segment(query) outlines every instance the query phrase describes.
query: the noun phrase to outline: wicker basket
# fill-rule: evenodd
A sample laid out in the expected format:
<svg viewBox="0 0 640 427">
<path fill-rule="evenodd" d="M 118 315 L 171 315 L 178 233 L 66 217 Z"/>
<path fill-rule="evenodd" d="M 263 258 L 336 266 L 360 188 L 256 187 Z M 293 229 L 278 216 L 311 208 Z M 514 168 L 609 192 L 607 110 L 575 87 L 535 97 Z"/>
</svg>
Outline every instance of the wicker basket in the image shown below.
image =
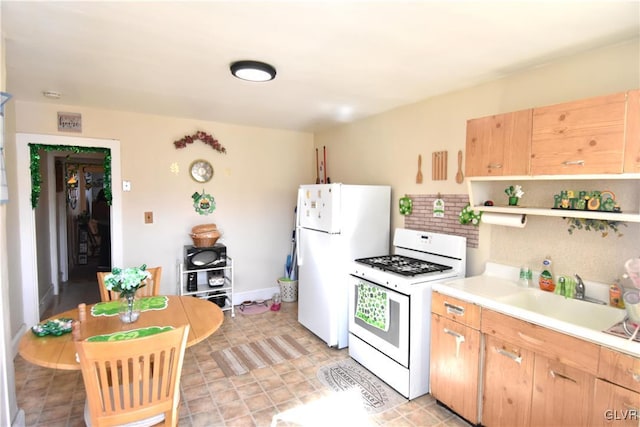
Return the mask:
<svg viewBox="0 0 640 427">
<path fill-rule="evenodd" d="M 209 247 L 214 246 L 217 241 L 220 237 L 220 233 L 217 231 L 213 231 L 211 232 L 201 233 L 195 234 L 191 234 L 194 246 L 199 248 L 202 247 Z"/>
<path fill-rule="evenodd" d="M 194 226 L 191 231 L 194 234 L 206 233 L 214 231 L 218 230 L 217 229 L 216 224 L 202 224 L 200 225 Z"/>
</svg>

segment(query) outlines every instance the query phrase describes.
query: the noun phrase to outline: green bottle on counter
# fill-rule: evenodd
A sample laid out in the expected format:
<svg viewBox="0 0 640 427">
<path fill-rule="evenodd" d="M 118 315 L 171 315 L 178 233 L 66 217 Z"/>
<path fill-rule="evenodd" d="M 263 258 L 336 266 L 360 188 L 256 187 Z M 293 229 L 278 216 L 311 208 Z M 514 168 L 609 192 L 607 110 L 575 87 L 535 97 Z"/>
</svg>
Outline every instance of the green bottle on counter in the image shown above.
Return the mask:
<svg viewBox="0 0 640 427">
<path fill-rule="evenodd" d="M 551 261 L 550 257 L 546 257 L 543 261 L 543 266 L 542 271 L 539 278 L 539 285 L 540 289 L 545 291 L 554 292 L 555 288 L 555 285 L 551 268 Z"/>
</svg>

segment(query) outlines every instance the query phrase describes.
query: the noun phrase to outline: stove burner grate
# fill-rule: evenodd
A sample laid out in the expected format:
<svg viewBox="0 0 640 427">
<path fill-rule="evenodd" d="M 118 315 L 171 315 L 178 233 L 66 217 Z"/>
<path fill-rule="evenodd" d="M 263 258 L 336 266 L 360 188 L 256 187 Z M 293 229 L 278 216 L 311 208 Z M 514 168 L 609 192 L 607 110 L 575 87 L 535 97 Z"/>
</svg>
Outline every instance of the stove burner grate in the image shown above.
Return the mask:
<svg viewBox="0 0 640 427">
<path fill-rule="evenodd" d="M 376 268 L 386 271 L 392 272 L 406 276 L 414 276 L 423 274 L 447 271 L 452 269 L 452 267 L 431 262 L 417 259 L 401 255 L 386 255 L 373 257 L 357 259 L 354 261 Z"/>
</svg>

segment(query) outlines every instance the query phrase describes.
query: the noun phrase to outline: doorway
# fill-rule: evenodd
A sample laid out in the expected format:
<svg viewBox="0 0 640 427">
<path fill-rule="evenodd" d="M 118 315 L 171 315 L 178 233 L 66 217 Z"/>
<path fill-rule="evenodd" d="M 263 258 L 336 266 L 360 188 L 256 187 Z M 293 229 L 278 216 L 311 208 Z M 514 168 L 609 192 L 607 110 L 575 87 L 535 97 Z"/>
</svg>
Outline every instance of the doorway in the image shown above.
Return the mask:
<svg viewBox="0 0 640 427">
<path fill-rule="evenodd" d="M 55 172 L 56 204 L 53 208 L 58 213 L 56 226 L 58 238 L 59 285 L 53 287 L 47 297 L 41 300 L 40 321 L 75 307 L 81 302 L 90 304 L 100 301 L 100 296 L 96 275 L 97 271 L 111 271 L 110 223 L 109 218 L 110 208 L 104 195 L 106 185 L 110 189 L 110 178 L 105 182 L 105 168 L 112 166 L 105 164 L 105 152 L 101 149 L 96 152 L 92 149 L 84 150 L 74 146 L 71 151 L 55 150 L 41 153 L 41 161 L 46 161 L 48 156 L 54 156 Z M 38 215 L 36 215 L 36 230 L 44 227 L 38 227 Z"/>
<path fill-rule="evenodd" d="M 22 283 L 18 285 L 21 292 L 21 301 L 15 301 L 23 306 L 23 326 L 37 324 L 40 320 L 41 302 L 44 295 L 40 282 L 44 282 L 45 289 L 51 286 L 59 271 L 58 254 L 58 237 L 57 227 L 50 225 L 56 223 L 56 214 L 50 207 L 56 205 L 56 194 L 54 185 L 43 186 L 39 208 L 33 209 L 31 205 L 31 195 L 30 156 L 29 144 L 109 148 L 111 154 L 111 178 L 112 186 L 111 223 L 111 255 L 113 264 L 122 264 L 123 252 L 122 229 L 122 207 L 120 142 L 116 140 L 99 139 L 65 136 L 17 133 L 16 137 L 17 181 L 16 189 L 18 209 L 18 215 L 16 227 L 20 242 L 20 251 L 9 256 L 9 261 L 21 271 Z M 50 183 L 55 182 L 53 160 L 50 160 L 50 166 L 47 170 L 47 177 Z M 46 220 L 42 222 L 48 226 L 36 230 L 36 215 Z"/>
</svg>

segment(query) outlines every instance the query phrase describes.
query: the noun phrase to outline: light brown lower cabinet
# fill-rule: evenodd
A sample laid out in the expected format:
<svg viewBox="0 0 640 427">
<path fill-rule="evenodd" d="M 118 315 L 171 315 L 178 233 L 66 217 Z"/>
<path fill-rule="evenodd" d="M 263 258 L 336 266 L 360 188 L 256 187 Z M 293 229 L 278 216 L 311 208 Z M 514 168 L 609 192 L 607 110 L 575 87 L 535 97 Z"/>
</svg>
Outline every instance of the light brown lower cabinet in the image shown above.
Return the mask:
<svg viewBox="0 0 640 427">
<path fill-rule="evenodd" d="M 532 386 L 534 365 L 534 353 L 521 347 L 512 345 L 491 336 L 486 336 L 485 343 L 485 365 L 483 391 L 482 424 L 486 426 L 525 426 L 529 424 L 531 405 Z"/>
<path fill-rule="evenodd" d="M 430 381 L 431 393 L 435 398 L 465 419 L 475 424 L 479 424 L 478 403 L 478 387 L 480 352 L 480 331 L 432 313 L 431 332 L 431 354 Z"/>
<path fill-rule="evenodd" d="M 591 425 L 595 426 L 638 427 L 640 424 L 640 393 L 625 388 L 600 379 L 596 379 L 595 384 L 595 390 L 591 418 Z"/>
<path fill-rule="evenodd" d="M 589 420 L 592 397 L 595 381 L 595 376 L 537 354 L 535 358 L 534 379 L 532 398 L 531 426 L 590 426 Z"/>
<path fill-rule="evenodd" d="M 471 423 L 488 427 L 501 426 L 509 427 L 590 426 L 629 426 L 640 427 L 640 358 L 609 349 L 587 341 L 484 308 L 473 311 L 468 303 L 448 298 L 440 301 L 436 298 L 431 326 L 431 362 L 430 371 L 431 395 Z M 449 318 L 439 305 L 459 313 L 475 313 L 477 316 L 460 316 Z M 469 325 L 480 325 L 480 330 Z"/>
</svg>

